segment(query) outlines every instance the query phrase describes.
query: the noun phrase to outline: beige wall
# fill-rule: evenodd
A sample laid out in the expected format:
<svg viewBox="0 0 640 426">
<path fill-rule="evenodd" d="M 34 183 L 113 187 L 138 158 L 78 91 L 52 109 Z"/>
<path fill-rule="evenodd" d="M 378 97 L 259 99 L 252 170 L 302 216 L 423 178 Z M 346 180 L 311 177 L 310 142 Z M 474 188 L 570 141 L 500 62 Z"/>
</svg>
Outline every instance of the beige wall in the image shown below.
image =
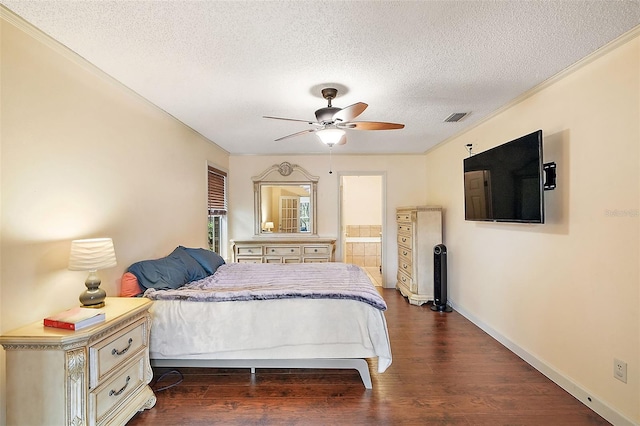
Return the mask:
<svg viewBox="0 0 640 426">
<path fill-rule="evenodd" d="M 639 224 L 640 172 L 640 41 L 636 30 L 634 37 L 583 66 L 579 67 L 468 132 L 428 152 L 426 158 L 429 201 L 446 207 L 446 243 L 449 255 L 449 296 L 455 306 L 496 335 L 511 343 L 567 387 L 575 386 L 580 399 L 605 414 L 613 412 L 620 424 L 629 420 L 640 424 L 640 228 Z M 473 143 L 476 153 L 538 129 L 544 132 L 545 160 L 558 163 L 558 189 L 546 193 L 547 224 L 542 225 L 495 224 L 464 222 L 462 167 L 466 143 Z M 613 378 L 613 357 L 628 362 L 628 384 Z"/>
<path fill-rule="evenodd" d="M 379 155 L 359 156 L 334 154 L 340 148 L 335 148 L 331 163 L 332 174 L 329 174 L 329 157 L 321 155 L 295 156 L 230 156 L 229 166 L 232 171 L 229 178 L 229 205 L 230 209 L 229 232 L 229 239 L 244 239 L 253 237 L 253 193 L 251 177 L 258 175 L 273 165 L 286 161 L 304 167 L 310 174 L 319 176 L 318 187 L 318 222 L 317 227 L 319 236 L 339 238 L 339 174 L 344 173 L 352 174 L 378 172 L 383 174 L 386 185 L 386 205 L 383 214 L 385 238 L 383 250 L 383 271 L 386 287 L 394 287 L 397 268 L 396 244 L 395 209 L 399 206 L 426 204 L 426 195 L 422 183 L 426 178 L 423 155 Z M 335 260 L 342 261 L 342 251 L 338 243 Z"/>
<path fill-rule="evenodd" d="M 379 176 L 368 176 L 345 176 L 343 179 L 343 227 L 350 225 L 381 225 L 382 221 L 382 211 L 381 186 L 382 178 Z"/>
<path fill-rule="evenodd" d="M 118 295 L 120 276 L 129 265 L 138 260 L 166 255 L 178 244 L 206 247 L 207 239 L 206 199 L 207 161 L 228 170 L 228 154 L 193 131 L 96 70 L 75 56 L 29 27 L 16 28 L 12 15 L 4 12 L 1 24 L 1 127 L 0 258 L 2 262 L 0 277 L 0 331 L 7 331 L 78 303 L 78 296 L 84 289 L 85 273 L 66 270 L 71 239 L 104 236 L 113 237 L 118 263 L 116 267 L 99 272 L 108 296 Z M 4 423 L 4 373 L 1 383 L 0 425 Z M 2 364 L 4 369 L 4 351 L 0 350 Z"/>
</svg>

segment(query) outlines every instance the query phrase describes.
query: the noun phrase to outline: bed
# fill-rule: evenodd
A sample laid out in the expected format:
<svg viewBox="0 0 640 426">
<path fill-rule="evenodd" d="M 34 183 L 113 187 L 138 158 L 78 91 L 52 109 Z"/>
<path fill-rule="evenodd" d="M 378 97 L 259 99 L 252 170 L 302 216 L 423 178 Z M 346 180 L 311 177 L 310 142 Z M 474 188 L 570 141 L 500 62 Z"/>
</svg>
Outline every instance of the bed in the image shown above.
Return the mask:
<svg viewBox="0 0 640 426">
<path fill-rule="evenodd" d="M 155 284 L 150 287 L 139 285 L 145 296 L 155 301 L 151 310 L 150 359 L 154 367 L 194 367 L 249 368 L 253 372 L 258 368 L 345 368 L 358 370 L 365 387 L 370 389 L 372 385 L 367 358 L 377 358 L 377 372 L 383 373 L 393 361 L 384 312 L 386 304 L 361 267 L 344 263 L 270 264 L 224 263 L 219 261 L 202 275 L 185 273 L 187 282 L 179 285 L 172 283 L 170 288 L 155 275 L 147 273 L 143 281 L 151 276 Z M 183 249 L 194 258 L 211 253 L 190 251 L 203 249 Z M 129 271 L 144 276 L 132 265 Z"/>
</svg>

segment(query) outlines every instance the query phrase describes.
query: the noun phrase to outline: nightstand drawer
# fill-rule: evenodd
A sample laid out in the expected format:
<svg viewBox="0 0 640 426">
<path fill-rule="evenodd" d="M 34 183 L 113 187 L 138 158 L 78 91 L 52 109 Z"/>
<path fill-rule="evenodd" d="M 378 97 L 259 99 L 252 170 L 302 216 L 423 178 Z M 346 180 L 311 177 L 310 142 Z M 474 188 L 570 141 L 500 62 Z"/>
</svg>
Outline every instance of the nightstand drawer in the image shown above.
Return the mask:
<svg viewBox="0 0 640 426">
<path fill-rule="evenodd" d="M 97 386 L 103 380 L 104 376 L 125 363 L 139 352 L 143 348 L 145 348 L 146 336 L 146 323 L 143 321 L 138 321 L 95 345 L 90 347 L 91 359 L 94 361 L 90 367 L 91 373 L 90 388 Z M 98 356 L 93 356 L 94 351 Z"/>
<path fill-rule="evenodd" d="M 131 393 L 145 383 L 144 378 L 144 373 L 145 361 L 144 354 L 139 354 L 135 361 L 129 364 L 120 372 L 115 376 L 100 386 L 94 391 L 89 394 L 89 401 L 91 414 L 91 418 L 97 418 L 97 424 L 103 423 L 112 413 L 114 408 L 119 406 Z"/>
</svg>

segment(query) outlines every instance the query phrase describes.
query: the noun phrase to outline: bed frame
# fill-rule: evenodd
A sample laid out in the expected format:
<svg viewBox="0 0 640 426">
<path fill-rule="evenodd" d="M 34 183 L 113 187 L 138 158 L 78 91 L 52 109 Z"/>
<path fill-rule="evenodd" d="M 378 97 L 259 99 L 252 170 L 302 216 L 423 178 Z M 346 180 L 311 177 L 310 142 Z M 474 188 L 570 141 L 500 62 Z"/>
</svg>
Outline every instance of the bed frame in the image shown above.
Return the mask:
<svg viewBox="0 0 640 426">
<path fill-rule="evenodd" d="M 359 372 L 362 381 L 366 389 L 372 389 L 372 383 L 368 364 L 366 360 L 361 358 L 320 358 L 316 359 L 218 359 L 151 359 L 151 365 L 155 367 L 194 367 L 217 368 L 249 368 L 254 375 L 257 368 L 269 368 L 286 369 L 290 368 L 313 369 L 355 369 Z"/>
</svg>

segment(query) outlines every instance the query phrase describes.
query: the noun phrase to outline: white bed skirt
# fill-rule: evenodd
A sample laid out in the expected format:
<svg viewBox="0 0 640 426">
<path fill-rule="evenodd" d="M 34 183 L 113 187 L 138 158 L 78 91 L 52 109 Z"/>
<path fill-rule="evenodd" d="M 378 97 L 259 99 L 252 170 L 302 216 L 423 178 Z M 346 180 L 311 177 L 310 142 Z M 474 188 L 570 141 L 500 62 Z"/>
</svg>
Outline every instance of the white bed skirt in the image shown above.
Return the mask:
<svg viewBox="0 0 640 426">
<path fill-rule="evenodd" d="M 257 361 L 270 361 L 299 360 L 303 362 L 338 359 L 378 358 L 377 371 L 381 373 L 387 369 L 392 361 L 386 321 L 383 312 L 363 302 L 339 299 L 284 299 L 276 300 L 221 302 L 198 302 L 174 300 L 156 300 L 151 308 L 152 324 L 150 339 L 150 356 L 155 365 L 161 366 L 163 360 L 209 360 L 252 360 L 253 364 L 240 362 L 241 367 L 254 368 Z M 294 368 L 290 362 L 288 368 Z"/>
</svg>

